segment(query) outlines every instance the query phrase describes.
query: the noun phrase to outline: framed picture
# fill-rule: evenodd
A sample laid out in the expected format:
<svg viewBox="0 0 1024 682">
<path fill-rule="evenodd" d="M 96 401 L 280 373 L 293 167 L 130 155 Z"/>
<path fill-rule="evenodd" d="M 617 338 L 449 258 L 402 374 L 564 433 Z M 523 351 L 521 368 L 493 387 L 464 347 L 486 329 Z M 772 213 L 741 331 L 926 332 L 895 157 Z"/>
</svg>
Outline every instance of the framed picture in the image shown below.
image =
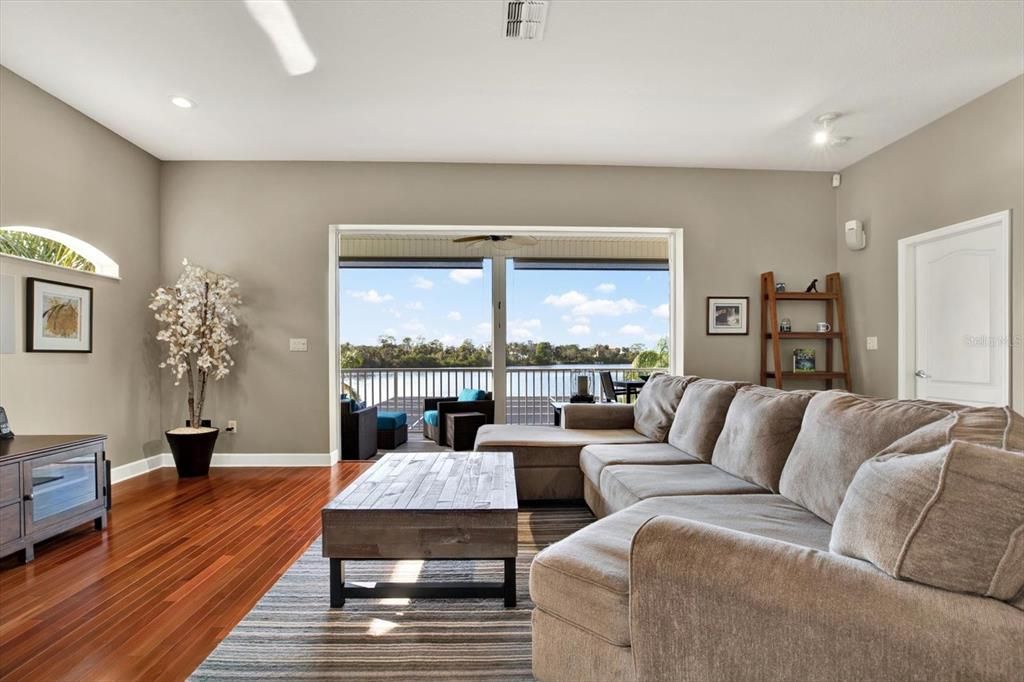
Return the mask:
<svg viewBox="0 0 1024 682">
<path fill-rule="evenodd" d="M 27 297 L 26 352 L 92 352 L 93 288 L 28 277 L 27 282 Z"/>
<path fill-rule="evenodd" d="M 748 316 L 749 297 L 707 297 L 707 335 L 748 335 Z"/>
</svg>

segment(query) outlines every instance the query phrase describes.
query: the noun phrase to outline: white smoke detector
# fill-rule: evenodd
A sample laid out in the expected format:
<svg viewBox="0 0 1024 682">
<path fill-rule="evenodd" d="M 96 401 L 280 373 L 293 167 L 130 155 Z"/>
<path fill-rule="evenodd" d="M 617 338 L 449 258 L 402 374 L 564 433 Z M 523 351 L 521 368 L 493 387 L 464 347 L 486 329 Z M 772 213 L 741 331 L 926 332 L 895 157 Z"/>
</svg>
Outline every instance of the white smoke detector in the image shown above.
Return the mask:
<svg viewBox="0 0 1024 682">
<path fill-rule="evenodd" d="M 513 40 L 541 40 L 543 37 L 548 9 L 548 0 L 505 0 L 504 4 L 505 12 L 505 38 Z"/>
</svg>

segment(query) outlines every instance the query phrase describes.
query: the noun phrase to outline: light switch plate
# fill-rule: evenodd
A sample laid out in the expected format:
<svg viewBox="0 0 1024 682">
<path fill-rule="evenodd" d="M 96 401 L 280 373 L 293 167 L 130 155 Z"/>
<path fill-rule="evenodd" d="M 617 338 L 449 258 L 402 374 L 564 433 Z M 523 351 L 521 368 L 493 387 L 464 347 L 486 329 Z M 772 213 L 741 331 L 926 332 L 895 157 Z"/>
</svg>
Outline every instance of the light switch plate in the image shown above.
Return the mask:
<svg viewBox="0 0 1024 682">
<path fill-rule="evenodd" d="M 304 352 L 308 351 L 308 338 L 290 338 L 289 343 L 289 351 L 294 352 Z"/>
<path fill-rule="evenodd" d="M 870 337 L 866 337 L 866 350 L 878 350 L 878 337 L 872 336 L 868 336 Z"/>
</svg>

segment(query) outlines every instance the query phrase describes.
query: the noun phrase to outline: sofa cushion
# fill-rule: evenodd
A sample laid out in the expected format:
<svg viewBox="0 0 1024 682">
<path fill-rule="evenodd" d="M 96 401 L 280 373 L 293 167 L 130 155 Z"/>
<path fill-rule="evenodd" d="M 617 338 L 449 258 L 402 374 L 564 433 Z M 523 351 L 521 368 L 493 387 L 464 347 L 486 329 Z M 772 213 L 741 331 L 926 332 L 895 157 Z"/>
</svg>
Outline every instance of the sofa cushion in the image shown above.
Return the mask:
<svg viewBox="0 0 1024 682">
<path fill-rule="evenodd" d="M 898 453 L 909 454 L 931 452 L 955 440 L 959 440 L 1009 450 L 1024 451 L 1024 417 L 1006 407 L 981 407 L 977 408 L 964 408 L 941 419 L 926 425 L 899 439 L 878 454 Z"/>
<path fill-rule="evenodd" d="M 715 444 L 723 427 L 728 409 L 736 393 L 737 388 L 745 384 L 705 379 L 699 379 L 687 385 L 679 404 L 668 435 L 668 442 L 675 447 L 706 462 L 711 461 Z"/>
<path fill-rule="evenodd" d="M 403 412 L 378 411 L 377 416 L 377 428 L 384 431 L 396 429 L 407 424 L 407 415 Z"/>
<path fill-rule="evenodd" d="M 925 425 L 942 419 L 952 413 L 949 409 L 917 401 L 884 400 L 837 391 L 825 391 L 815 395 L 807 406 L 798 436 L 783 470 L 779 486 L 780 493 L 831 523 L 834 521 L 845 493 L 859 466 L 898 439 Z"/>
<path fill-rule="evenodd" d="M 434 427 L 439 427 L 439 412 L 436 410 L 428 410 L 423 413 L 423 421 L 427 424 Z"/>
<path fill-rule="evenodd" d="M 610 513 L 622 510 L 642 500 L 657 497 L 684 495 L 762 494 L 770 492 L 762 487 L 740 479 L 710 464 L 698 463 L 690 464 L 653 466 L 649 465 L 614 465 L 606 467 L 601 474 L 599 488 L 606 512 Z"/>
<path fill-rule="evenodd" d="M 860 467 L 839 510 L 831 540 L 831 551 L 867 560 L 894 578 L 906 579 L 953 591 L 978 594 L 1006 601 L 1014 598 L 1024 587 L 1024 454 L 960 441 L 953 441 L 932 452 L 920 454 L 891 453 L 873 458 Z"/>
<path fill-rule="evenodd" d="M 503 425 L 485 425 L 478 430 L 474 448 L 478 450 L 489 451 L 509 450 L 514 452 L 516 467 L 549 466 L 566 466 L 579 467 L 580 452 L 585 445 L 607 443 L 650 443 L 649 439 L 632 429 L 564 429 L 552 426 Z"/>
<path fill-rule="evenodd" d="M 786 391 L 760 386 L 744 386 L 739 389 L 729 407 L 723 429 L 714 447 L 712 464 L 742 479 L 778 493 L 781 473 L 798 434 L 806 407 L 813 393 L 808 391 Z"/>
<path fill-rule="evenodd" d="M 487 392 L 480 389 L 464 388 L 459 391 L 458 398 L 458 402 L 469 402 L 485 400 Z"/>
<path fill-rule="evenodd" d="M 678 405 L 687 385 L 697 378 L 690 376 L 674 376 L 666 374 L 655 374 L 648 379 L 637 397 L 634 408 L 634 428 L 652 440 L 658 442 L 664 441 L 672 424 Z"/>
<path fill-rule="evenodd" d="M 601 471 L 607 466 L 619 464 L 661 465 L 699 463 L 700 460 L 677 449 L 667 443 L 646 443 L 642 444 L 608 445 L 601 444 L 589 445 L 583 448 L 580 454 L 579 465 L 584 475 L 595 487 L 599 487 Z"/>
<path fill-rule="evenodd" d="M 828 550 L 830 526 L 797 505 L 777 495 L 759 495 L 753 494 L 650 498 L 600 520 L 543 550 L 535 557 L 530 574 L 530 592 L 533 602 L 545 611 L 620 646 L 630 645 L 629 612 L 629 556 L 632 537 L 638 528 L 651 518 L 661 515 L 677 516 L 820 550 Z"/>
</svg>

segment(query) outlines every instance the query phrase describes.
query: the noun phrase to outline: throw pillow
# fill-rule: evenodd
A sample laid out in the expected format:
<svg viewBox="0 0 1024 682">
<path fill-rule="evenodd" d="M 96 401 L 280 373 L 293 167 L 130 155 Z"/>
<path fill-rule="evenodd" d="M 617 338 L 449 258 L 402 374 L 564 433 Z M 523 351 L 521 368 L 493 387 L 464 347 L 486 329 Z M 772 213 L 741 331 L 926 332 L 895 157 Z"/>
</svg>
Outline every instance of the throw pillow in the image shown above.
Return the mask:
<svg viewBox="0 0 1024 682">
<path fill-rule="evenodd" d="M 668 441 L 670 445 L 705 462 L 711 461 L 715 444 L 723 427 L 729 406 L 736 394 L 738 387 L 746 384 L 739 382 L 731 382 L 706 379 L 698 379 L 687 386 L 680 401 L 668 435 Z"/>
<path fill-rule="evenodd" d="M 925 425 L 942 419 L 950 414 L 950 410 L 913 401 L 884 400 L 837 391 L 824 391 L 815 395 L 808 404 L 798 436 L 782 472 L 779 486 L 781 494 L 828 522 L 833 523 L 847 489 L 860 465 L 900 438 Z"/>
<path fill-rule="evenodd" d="M 1010 602 L 1024 587 L 1024 454 L 961 441 L 954 441 L 934 451 L 921 454 L 894 453 L 875 457 L 860 467 L 839 510 L 829 545 L 832 552 L 867 560 L 894 578 L 909 580 L 948 590 L 977 594 Z"/>
<path fill-rule="evenodd" d="M 655 374 L 650 377 L 638 395 L 634 408 L 634 430 L 657 442 L 664 441 L 671 425 L 681 398 L 687 385 L 696 379 L 696 377 Z"/>
<path fill-rule="evenodd" d="M 920 453 L 933 451 L 954 440 L 959 440 L 1009 450 L 1024 451 L 1024 418 L 1007 407 L 982 407 L 978 408 L 963 408 L 941 420 L 928 424 L 901 438 L 879 453 L 881 455 L 892 453 Z"/>
</svg>

